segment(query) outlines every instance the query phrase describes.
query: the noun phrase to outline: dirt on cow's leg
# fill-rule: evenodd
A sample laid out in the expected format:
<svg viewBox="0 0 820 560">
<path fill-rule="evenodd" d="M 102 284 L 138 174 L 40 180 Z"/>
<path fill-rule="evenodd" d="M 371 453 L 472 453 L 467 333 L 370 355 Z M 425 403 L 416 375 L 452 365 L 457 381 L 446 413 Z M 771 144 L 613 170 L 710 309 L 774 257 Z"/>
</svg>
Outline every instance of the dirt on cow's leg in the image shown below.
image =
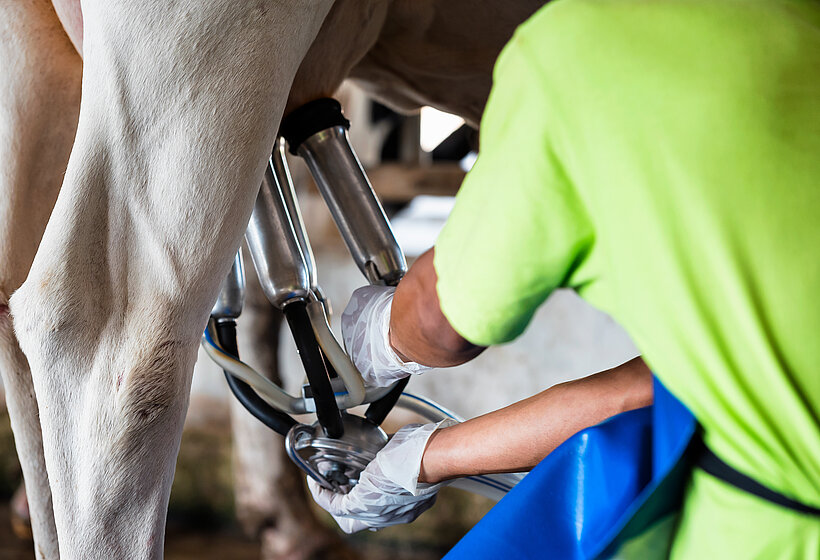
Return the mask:
<svg viewBox="0 0 820 560">
<path fill-rule="evenodd" d="M 319 522 L 309 506 L 303 473 L 292 463 L 285 453 L 283 437 L 271 430 L 249 414 L 236 399 L 231 398 L 231 408 L 234 449 L 234 482 L 237 517 L 246 534 L 261 539 L 263 560 L 301 560 L 316 559 L 339 560 L 353 557 L 351 551 L 337 534 Z M 254 271 L 250 267 L 247 271 L 247 291 L 245 307 L 239 322 L 238 336 L 240 356 L 277 383 L 281 383 L 279 372 L 279 337 L 283 316 L 265 298 Z"/>
</svg>

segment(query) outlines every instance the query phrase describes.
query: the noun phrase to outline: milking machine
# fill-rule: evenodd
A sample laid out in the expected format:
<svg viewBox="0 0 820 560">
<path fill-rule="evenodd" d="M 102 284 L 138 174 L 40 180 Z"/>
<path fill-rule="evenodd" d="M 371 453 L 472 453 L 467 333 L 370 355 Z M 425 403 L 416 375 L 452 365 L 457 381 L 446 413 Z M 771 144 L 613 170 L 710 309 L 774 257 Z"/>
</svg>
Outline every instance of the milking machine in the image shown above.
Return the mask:
<svg viewBox="0 0 820 560">
<path fill-rule="evenodd" d="M 366 279 L 372 284 L 396 285 L 406 272 L 406 262 L 384 212 L 348 139 L 349 124 L 335 99 L 319 99 L 301 107 L 284 119 L 266 172 L 244 237 L 266 298 L 284 314 L 294 340 L 308 381 L 298 396 L 290 394 L 239 359 L 236 341 L 236 321 L 242 310 L 245 288 L 244 263 L 240 252 L 222 286 L 202 341 L 203 349 L 223 369 L 231 391 L 252 415 L 285 438 L 286 452 L 295 463 L 322 486 L 337 492 L 347 492 L 357 481 L 360 473 L 389 439 L 380 426 L 394 405 L 413 411 L 429 421 L 460 417 L 431 401 L 405 392 L 407 378 L 387 388 L 368 388 L 327 324 L 330 308 L 318 284 L 316 264 L 302 218 L 287 163 L 286 150 L 304 159 L 351 255 Z M 520 479 L 520 475 L 492 475 L 458 480 L 454 485 L 498 500 Z M 317 421 L 310 425 L 297 422 L 291 415 L 315 413 Z M 363 417 L 347 411 L 352 407 L 368 404 Z"/>
</svg>

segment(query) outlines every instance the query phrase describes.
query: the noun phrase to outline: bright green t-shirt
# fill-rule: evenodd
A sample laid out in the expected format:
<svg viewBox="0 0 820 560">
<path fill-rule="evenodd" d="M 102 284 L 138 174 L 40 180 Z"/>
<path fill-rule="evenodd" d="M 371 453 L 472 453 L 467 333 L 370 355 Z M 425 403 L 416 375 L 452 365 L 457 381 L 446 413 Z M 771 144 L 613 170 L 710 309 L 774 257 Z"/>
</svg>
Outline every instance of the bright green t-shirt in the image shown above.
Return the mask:
<svg viewBox="0 0 820 560">
<path fill-rule="evenodd" d="M 455 208 L 436 245 L 435 264 L 441 308 L 455 329 L 473 343 L 488 345 L 511 341 L 523 331 L 536 309 L 556 287 L 569 287 L 623 324 L 663 383 L 693 411 L 705 430 L 706 443 L 729 464 L 783 494 L 820 508 L 820 105 L 820 3 L 815 1 L 631 0 L 558 0 L 539 11 L 518 30 L 495 66 L 495 83 L 481 124 L 481 154 L 458 195 Z M 698 475 L 693 480 L 673 556 L 687 558 L 820 558 L 820 519 L 796 515 Z M 786 535 L 793 539 L 788 547 L 771 545 Z"/>
</svg>

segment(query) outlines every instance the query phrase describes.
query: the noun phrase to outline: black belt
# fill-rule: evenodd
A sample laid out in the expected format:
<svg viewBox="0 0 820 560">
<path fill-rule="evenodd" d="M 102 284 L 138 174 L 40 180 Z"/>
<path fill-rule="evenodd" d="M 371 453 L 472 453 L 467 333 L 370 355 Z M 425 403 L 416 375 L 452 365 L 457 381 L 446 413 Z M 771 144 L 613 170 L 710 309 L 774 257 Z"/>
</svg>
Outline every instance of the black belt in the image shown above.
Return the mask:
<svg viewBox="0 0 820 560">
<path fill-rule="evenodd" d="M 738 471 L 726 463 L 701 443 L 701 448 L 697 452 L 696 466 L 718 479 L 747 493 L 751 494 L 769 502 L 800 513 L 820 517 L 820 508 L 814 507 L 792 499 L 759 483 L 750 477 Z"/>
</svg>

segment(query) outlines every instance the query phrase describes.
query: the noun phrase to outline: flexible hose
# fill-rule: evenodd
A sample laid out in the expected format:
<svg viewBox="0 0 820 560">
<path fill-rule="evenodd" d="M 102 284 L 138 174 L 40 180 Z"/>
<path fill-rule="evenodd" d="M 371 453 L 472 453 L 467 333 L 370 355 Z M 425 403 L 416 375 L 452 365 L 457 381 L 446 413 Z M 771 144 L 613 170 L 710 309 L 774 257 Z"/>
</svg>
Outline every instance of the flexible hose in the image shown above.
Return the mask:
<svg viewBox="0 0 820 560">
<path fill-rule="evenodd" d="M 299 414 L 307 412 L 303 399 L 296 398 L 284 392 L 281 388 L 249 366 L 228 353 L 222 348 L 216 340 L 215 324 L 211 323 L 203 334 L 201 345 L 210 358 L 224 370 L 251 386 L 260 397 L 273 407 L 284 411 Z"/>
<path fill-rule="evenodd" d="M 299 354 L 309 381 L 315 404 L 317 417 L 328 436 L 332 438 L 340 438 L 344 432 L 341 416 L 319 346 L 316 340 L 307 311 L 305 301 L 294 301 L 284 306 L 283 312 L 287 320 Z"/>
<path fill-rule="evenodd" d="M 365 413 L 365 418 L 377 426 L 381 424 L 395 405 L 405 389 L 409 381 L 409 377 L 397 381 L 385 396 L 371 404 L 367 409 Z"/>
<path fill-rule="evenodd" d="M 350 397 L 350 407 L 358 405 L 364 402 L 366 395 L 366 389 L 361 375 L 334 337 L 327 322 L 323 304 L 317 300 L 307 304 L 307 309 L 313 331 L 327 359 L 329 366 L 333 368 L 344 383 Z"/>
<path fill-rule="evenodd" d="M 229 387 L 239 402 L 256 418 L 264 424 L 284 437 L 297 422 L 287 414 L 272 407 L 266 402 L 246 383 L 230 374 L 227 370 L 223 370 Z M 238 350 L 236 338 L 236 324 L 234 320 L 216 321 L 215 332 L 218 343 L 226 353 L 230 354 L 238 360 Z"/>
<path fill-rule="evenodd" d="M 266 402 L 276 409 L 292 414 L 303 414 L 311 412 L 308 408 L 304 399 L 290 395 L 267 378 L 249 366 L 223 350 L 216 339 L 215 326 L 209 322 L 209 326 L 203 334 L 201 345 L 206 354 L 218 365 L 235 377 L 250 385 L 255 392 Z M 365 402 L 374 402 L 383 397 L 390 391 L 391 387 L 375 387 L 366 389 Z M 341 409 L 350 408 L 355 405 L 346 391 L 335 395 L 337 406 Z"/>
</svg>

